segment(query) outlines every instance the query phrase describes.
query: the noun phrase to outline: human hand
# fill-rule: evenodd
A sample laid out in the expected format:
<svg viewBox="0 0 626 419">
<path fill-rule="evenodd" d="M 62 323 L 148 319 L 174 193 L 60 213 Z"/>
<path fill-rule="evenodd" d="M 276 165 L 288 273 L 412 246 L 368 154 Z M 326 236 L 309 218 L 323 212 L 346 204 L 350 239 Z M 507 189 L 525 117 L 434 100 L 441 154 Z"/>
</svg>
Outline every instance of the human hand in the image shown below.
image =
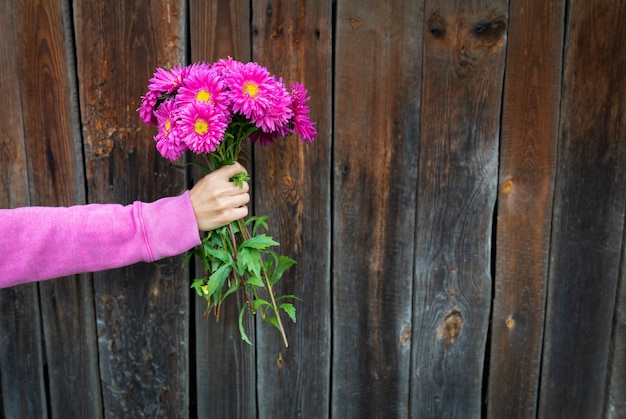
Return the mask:
<svg viewBox="0 0 626 419">
<path fill-rule="evenodd" d="M 245 168 L 236 161 L 233 165 L 222 167 L 207 175 L 197 182 L 190 191 L 190 197 L 196 218 L 199 230 L 208 231 L 218 228 L 248 215 L 248 209 L 246 205 L 250 200 L 248 182 L 243 182 L 242 187 L 237 186 L 229 180 L 238 173 L 246 172 Z"/>
</svg>

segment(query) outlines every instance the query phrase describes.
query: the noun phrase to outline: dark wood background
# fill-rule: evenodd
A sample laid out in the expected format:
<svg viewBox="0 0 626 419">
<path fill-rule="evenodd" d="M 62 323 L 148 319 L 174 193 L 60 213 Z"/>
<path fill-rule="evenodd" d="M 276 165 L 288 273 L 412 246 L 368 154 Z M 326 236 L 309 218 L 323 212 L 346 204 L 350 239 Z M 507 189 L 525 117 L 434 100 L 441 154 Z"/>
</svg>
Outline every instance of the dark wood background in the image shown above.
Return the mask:
<svg viewBox="0 0 626 419">
<path fill-rule="evenodd" d="M 0 418 L 188 417 L 197 418 L 626 418 L 626 71 L 626 3 L 618 0 L 334 0 L 194 0 L 126 1 L 4 0 L 0 2 L 0 88 L 4 105 L 0 113 L 0 206 L 69 205 L 91 202 L 127 203 L 181 193 L 198 176 L 180 161 L 173 165 L 158 156 L 149 130 L 135 112 L 155 67 L 227 57 L 257 61 L 288 81 L 304 81 L 320 137 L 310 146 L 294 141 L 267 148 L 251 148 L 243 161 L 254 176 L 252 212 L 270 215 L 271 232 L 298 263 L 281 282 L 281 292 L 299 294 L 298 323 L 287 325 L 291 346 L 285 350 L 278 333 L 264 324 L 249 322 L 255 346 L 241 342 L 236 321 L 238 301 L 230 300 L 219 323 L 202 321 L 204 305 L 189 288 L 195 267 L 184 264 L 184 256 L 98 273 L 91 273 L 0 290 Z"/>
</svg>

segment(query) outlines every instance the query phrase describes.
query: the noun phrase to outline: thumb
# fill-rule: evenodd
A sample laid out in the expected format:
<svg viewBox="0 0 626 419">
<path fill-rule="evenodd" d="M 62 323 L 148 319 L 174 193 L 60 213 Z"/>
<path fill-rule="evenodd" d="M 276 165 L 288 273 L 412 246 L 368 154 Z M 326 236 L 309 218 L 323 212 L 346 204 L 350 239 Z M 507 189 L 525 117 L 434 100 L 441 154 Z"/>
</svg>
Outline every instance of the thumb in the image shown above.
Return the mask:
<svg viewBox="0 0 626 419">
<path fill-rule="evenodd" d="M 224 176 L 228 179 L 240 173 L 247 173 L 246 169 L 238 162 L 235 162 L 231 165 L 223 166 L 218 170 L 221 170 Z"/>
</svg>

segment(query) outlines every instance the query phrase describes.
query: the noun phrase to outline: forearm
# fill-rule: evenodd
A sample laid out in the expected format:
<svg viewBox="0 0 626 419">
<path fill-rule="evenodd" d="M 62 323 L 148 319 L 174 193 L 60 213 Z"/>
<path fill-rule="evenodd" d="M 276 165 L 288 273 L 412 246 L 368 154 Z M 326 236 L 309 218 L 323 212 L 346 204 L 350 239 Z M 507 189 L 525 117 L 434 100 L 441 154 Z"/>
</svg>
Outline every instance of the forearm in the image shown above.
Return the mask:
<svg viewBox="0 0 626 419">
<path fill-rule="evenodd" d="M 0 211 L 0 288 L 84 272 L 91 272 L 120 267 L 143 261 L 148 262 L 183 253 L 201 242 L 188 192 L 180 196 L 162 199 L 151 203 L 136 202 L 127 206 L 112 204 L 94 204 L 64 208 L 60 207 L 29 207 Z"/>
</svg>

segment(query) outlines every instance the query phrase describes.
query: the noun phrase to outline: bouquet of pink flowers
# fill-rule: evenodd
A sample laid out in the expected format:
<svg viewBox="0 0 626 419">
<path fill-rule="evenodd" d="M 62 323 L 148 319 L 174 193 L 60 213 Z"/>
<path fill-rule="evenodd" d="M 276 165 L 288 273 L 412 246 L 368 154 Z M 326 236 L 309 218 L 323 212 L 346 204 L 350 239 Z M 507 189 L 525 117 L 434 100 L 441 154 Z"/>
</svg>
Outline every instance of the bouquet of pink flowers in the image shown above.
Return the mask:
<svg viewBox="0 0 626 419">
<path fill-rule="evenodd" d="M 184 67 L 180 65 L 168 70 L 159 67 L 149 82 L 148 90 L 138 111 L 146 124 L 159 127 L 154 138 L 158 152 L 167 159 L 176 160 L 188 150 L 206 157 L 208 163 L 203 166 L 206 172 L 234 163 L 248 140 L 263 145 L 274 143 L 278 139 L 297 133 L 303 142 L 312 142 L 317 134 L 314 123 L 310 121 L 307 91 L 302 84 L 297 83 L 286 86 L 281 78 L 277 79 L 264 67 L 254 62 L 243 63 L 228 57 L 212 64 L 198 63 Z M 273 248 L 280 245 L 260 229 L 267 230 L 267 216 L 251 216 L 219 229 L 205 233 L 201 244 L 191 252 L 202 260 L 206 275 L 193 281 L 192 288 L 208 302 L 205 319 L 212 310 L 218 318 L 221 305 L 226 297 L 239 291 L 247 301 L 239 315 L 239 330 L 244 341 L 251 343 L 243 327 L 243 317 L 246 309 L 253 314 L 259 313 L 261 317 L 279 329 L 287 347 L 288 343 L 280 314 L 281 309 L 295 322 L 295 307 L 288 301 L 298 298 L 292 295 L 275 296 L 274 287 L 287 269 L 295 263 L 294 259 L 277 255 Z M 239 185 L 248 179 L 247 174 L 242 173 L 231 180 Z"/>
</svg>

